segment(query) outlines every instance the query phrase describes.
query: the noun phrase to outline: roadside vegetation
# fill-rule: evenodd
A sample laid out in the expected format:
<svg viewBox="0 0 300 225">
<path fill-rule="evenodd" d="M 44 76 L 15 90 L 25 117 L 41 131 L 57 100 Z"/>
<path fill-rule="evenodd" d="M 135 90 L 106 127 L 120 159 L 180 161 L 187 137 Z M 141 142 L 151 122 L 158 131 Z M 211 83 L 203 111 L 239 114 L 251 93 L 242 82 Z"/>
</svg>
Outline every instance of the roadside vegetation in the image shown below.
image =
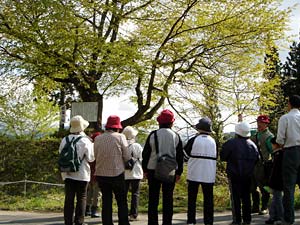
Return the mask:
<svg viewBox="0 0 300 225">
<path fill-rule="evenodd" d="M 47 212 L 63 212 L 64 194 L 64 186 L 58 187 L 49 186 L 51 185 L 27 183 L 26 188 L 26 193 L 24 193 L 25 187 L 24 183 L 0 186 L 0 210 L 13 210 Z M 215 212 L 230 210 L 230 202 L 229 191 L 227 183 L 223 173 L 219 169 L 218 173 L 217 180 L 214 190 L 214 196 Z M 174 195 L 174 213 L 182 213 L 187 211 L 187 192 L 186 171 L 186 167 L 179 183 L 176 184 Z M 147 181 L 143 180 L 141 186 L 139 209 L 140 213 L 147 213 L 148 193 Z M 203 211 L 203 197 L 201 188 L 199 188 L 199 193 L 197 199 L 197 211 Z M 295 197 L 295 208 L 300 209 L 300 192 L 297 186 Z M 159 210 L 162 210 L 162 203 L 160 198 Z M 118 210 L 114 199 L 114 211 Z M 218 168 L 222 170 L 222 166 Z M 100 202 L 100 210 L 101 208 L 101 200 Z"/>
</svg>

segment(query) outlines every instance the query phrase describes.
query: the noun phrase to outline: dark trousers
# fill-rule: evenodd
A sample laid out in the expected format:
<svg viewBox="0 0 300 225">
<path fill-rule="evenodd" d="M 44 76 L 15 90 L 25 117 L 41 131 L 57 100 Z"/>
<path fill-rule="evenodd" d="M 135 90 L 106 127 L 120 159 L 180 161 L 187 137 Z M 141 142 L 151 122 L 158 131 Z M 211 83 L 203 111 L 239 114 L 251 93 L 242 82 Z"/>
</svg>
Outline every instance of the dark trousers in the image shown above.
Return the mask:
<svg viewBox="0 0 300 225">
<path fill-rule="evenodd" d="M 128 194 L 129 188 L 131 192 L 131 199 L 130 210 L 129 215 L 131 215 L 135 217 L 139 216 L 138 215 L 139 196 L 140 192 L 140 179 L 131 179 L 129 180 L 125 180 L 126 188 L 126 197 Z"/>
<path fill-rule="evenodd" d="M 196 224 L 196 204 L 199 186 L 200 185 L 201 185 L 203 194 L 204 202 L 204 224 L 213 224 L 214 205 L 213 200 L 213 188 L 214 184 L 212 183 L 203 183 L 192 181 L 188 181 L 188 203 L 187 224 Z"/>
<path fill-rule="evenodd" d="M 113 195 L 114 193 L 118 208 L 118 224 L 121 225 L 129 225 L 128 214 L 127 198 L 125 188 L 125 182 L 124 173 L 121 174 L 121 175 L 114 177 L 97 176 L 97 180 L 102 194 L 102 221 L 103 225 L 113 225 L 112 211 L 113 211 L 112 207 Z"/>
<path fill-rule="evenodd" d="M 65 182 L 65 191 L 64 212 L 64 217 L 65 225 L 73 225 L 73 221 L 74 207 L 75 195 L 76 197 L 76 203 L 75 214 L 74 223 L 77 225 L 82 224 L 84 221 L 85 210 L 86 206 L 86 202 L 87 192 L 88 182 L 84 181 L 80 181 L 69 179 L 67 179 L 63 182 Z"/>
<path fill-rule="evenodd" d="M 158 180 L 154 177 L 154 170 L 149 170 L 148 175 L 149 196 L 148 199 L 148 225 L 158 225 L 158 210 L 159 200 L 160 190 L 162 187 L 162 195 L 163 201 L 162 199 L 163 211 L 163 225 L 172 225 L 173 209 L 173 193 L 175 185 L 175 181 L 172 183 L 168 183 L 162 182 Z"/>
<path fill-rule="evenodd" d="M 261 194 L 261 210 L 265 210 L 269 208 L 268 207 L 270 199 L 270 195 L 263 187 L 265 186 L 262 184 L 260 184 L 256 181 L 255 176 L 252 176 L 251 181 L 251 186 L 252 204 L 252 211 L 259 211 L 260 205 L 260 195 L 258 191 L 257 192 L 257 188 L 258 186 Z"/>
<path fill-rule="evenodd" d="M 251 221 L 251 204 L 250 195 L 251 177 L 230 176 L 229 179 L 229 183 L 230 183 L 229 187 L 231 187 L 232 207 L 234 223 L 241 223 L 243 217 L 243 222 L 248 223 L 252 222 Z"/>
<path fill-rule="evenodd" d="M 284 218 L 285 222 L 287 222 L 291 224 L 293 224 L 295 219 L 294 210 L 294 198 L 295 188 L 296 184 L 299 184 L 300 179 L 300 146 L 294 146 L 296 147 L 292 147 L 284 149 L 282 165 L 283 190 L 284 194 L 283 196 Z"/>
</svg>

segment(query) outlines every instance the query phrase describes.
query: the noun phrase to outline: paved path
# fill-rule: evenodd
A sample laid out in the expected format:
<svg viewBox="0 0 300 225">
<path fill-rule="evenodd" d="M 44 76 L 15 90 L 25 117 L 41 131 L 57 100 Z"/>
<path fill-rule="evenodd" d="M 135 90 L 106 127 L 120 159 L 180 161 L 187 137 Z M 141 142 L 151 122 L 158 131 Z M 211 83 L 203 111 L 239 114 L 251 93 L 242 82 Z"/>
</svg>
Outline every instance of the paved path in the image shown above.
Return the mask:
<svg viewBox="0 0 300 225">
<path fill-rule="evenodd" d="M 0 211 L 0 224 L 29 225 L 63 225 L 63 218 L 62 213 L 40 213 L 34 212 L 12 211 Z M 215 225 L 227 225 L 231 223 L 231 212 L 229 211 L 219 213 L 215 213 Z M 182 225 L 186 224 L 186 213 L 180 213 L 178 214 L 174 214 L 173 219 L 173 224 Z M 261 216 L 259 215 L 252 215 L 252 225 L 260 225 L 264 224 L 264 221 L 268 219 L 268 215 Z M 143 214 L 139 216 L 139 220 L 130 223 L 133 225 L 147 225 L 147 215 Z M 101 218 L 92 218 L 86 217 L 85 222 L 90 225 L 102 224 L 101 222 Z M 300 211 L 296 211 L 296 220 L 295 224 L 300 224 Z M 203 224 L 202 213 L 197 215 L 198 221 L 197 219 L 197 224 Z M 116 215 L 115 216 L 115 224 L 117 224 Z"/>
</svg>

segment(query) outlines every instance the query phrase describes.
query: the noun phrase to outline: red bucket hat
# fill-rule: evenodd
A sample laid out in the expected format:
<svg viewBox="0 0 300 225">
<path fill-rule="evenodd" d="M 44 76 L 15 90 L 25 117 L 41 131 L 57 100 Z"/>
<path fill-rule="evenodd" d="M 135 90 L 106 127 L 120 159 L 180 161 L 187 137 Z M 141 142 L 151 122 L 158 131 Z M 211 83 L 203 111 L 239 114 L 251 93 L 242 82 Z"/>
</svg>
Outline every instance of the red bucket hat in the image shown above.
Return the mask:
<svg viewBox="0 0 300 225">
<path fill-rule="evenodd" d="M 270 122 L 270 120 L 268 116 L 266 115 L 261 115 L 257 117 L 257 122 L 260 122 L 269 124 Z"/>
<path fill-rule="evenodd" d="M 122 129 L 122 125 L 121 124 L 120 119 L 119 117 L 115 115 L 112 115 L 108 117 L 107 122 L 105 128 L 111 128 L 118 129 Z"/>
<path fill-rule="evenodd" d="M 174 122 L 175 120 L 173 112 L 167 109 L 163 110 L 157 118 L 158 123 L 161 124 L 169 124 Z"/>
</svg>

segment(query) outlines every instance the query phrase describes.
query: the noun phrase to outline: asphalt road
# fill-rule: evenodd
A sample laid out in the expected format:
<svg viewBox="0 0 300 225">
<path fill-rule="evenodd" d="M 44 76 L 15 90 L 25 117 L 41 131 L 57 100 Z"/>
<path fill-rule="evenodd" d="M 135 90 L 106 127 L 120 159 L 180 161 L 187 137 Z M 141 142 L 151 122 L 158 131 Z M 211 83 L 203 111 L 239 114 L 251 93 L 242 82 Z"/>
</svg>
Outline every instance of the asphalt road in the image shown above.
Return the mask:
<svg viewBox="0 0 300 225">
<path fill-rule="evenodd" d="M 64 225 L 62 213 L 46 213 L 34 212 L 12 211 L 0 211 L 0 224 L 29 225 Z M 231 223 L 231 212 L 229 211 L 219 213 L 215 213 L 214 222 L 215 225 L 227 225 Z M 173 219 L 173 224 L 182 225 L 186 224 L 186 213 L 181 213 L 179 214 L 174 214 Z M 268 215 L 258 215 L 252 214 L 252 225 L 265 224 L 264 221 L 268 219 Z M 147 215 L 141 214 L 138 221 L 131 222 L 132 225 L 147 225 Z M 86 217 L 85 223 L 92 225 L 101 224 L 101 218 L 94 218 Z M 197 224 L 203 224 L 203 220 L 202 213 L 197 214 Z M 296 211 L 296 220 L 295 224 L 300 224 L 300 211 Z M 117 224 L 117 218 L 114 214 L 115 224 Z"/>
</svg>

